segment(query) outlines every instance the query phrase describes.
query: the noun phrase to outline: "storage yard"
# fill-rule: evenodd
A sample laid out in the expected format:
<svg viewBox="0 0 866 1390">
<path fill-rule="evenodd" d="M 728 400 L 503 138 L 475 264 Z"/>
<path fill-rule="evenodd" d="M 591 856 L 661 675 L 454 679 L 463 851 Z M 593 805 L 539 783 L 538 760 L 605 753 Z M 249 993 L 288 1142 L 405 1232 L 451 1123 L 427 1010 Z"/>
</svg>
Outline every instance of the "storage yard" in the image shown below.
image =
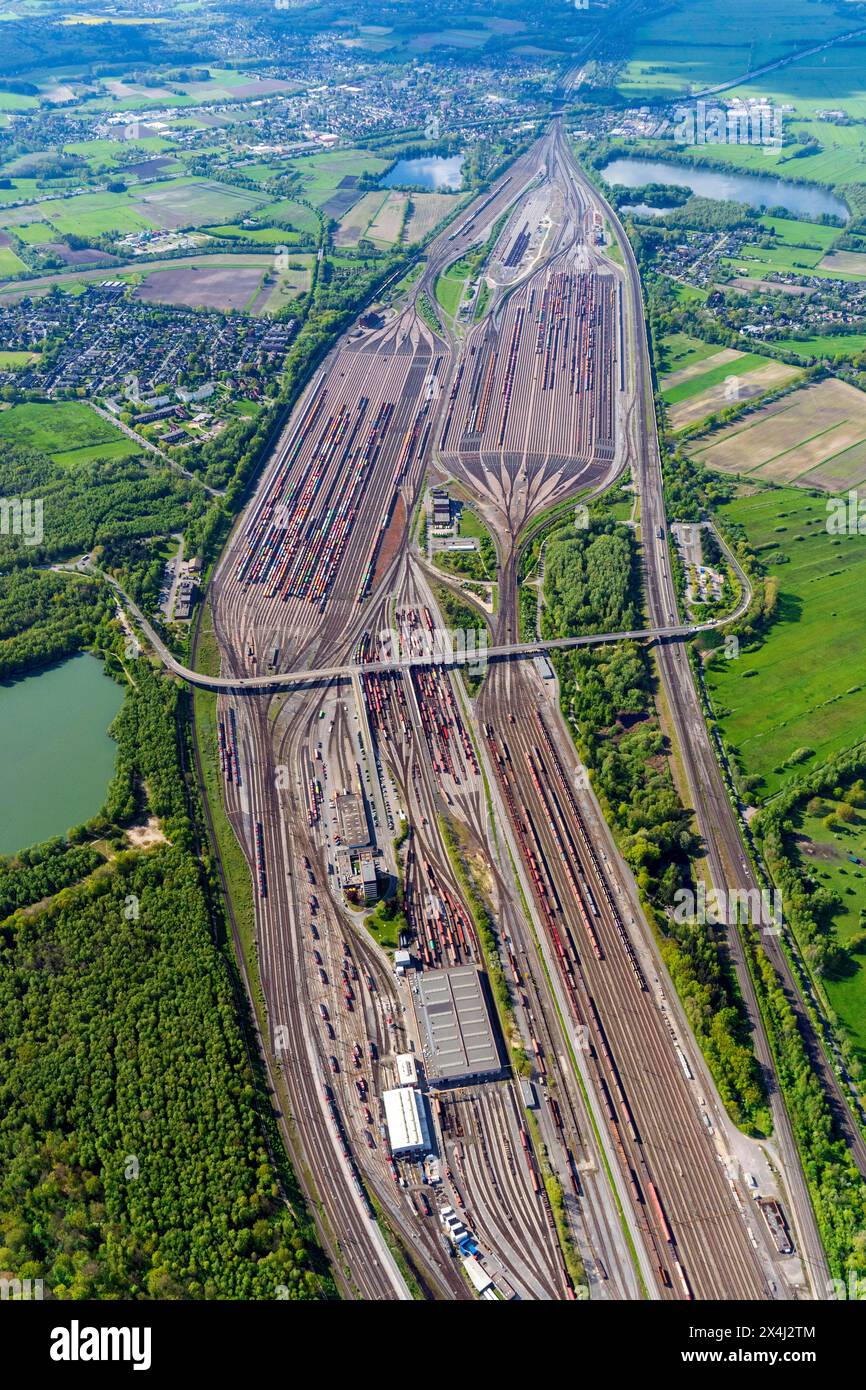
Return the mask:
<svg viewBox="0 0 866 1390">
<path fill-rule="evenodd" d="M 545 271 L 509 296 L 501 319 L 488 319 L 472 334 L 467 351 L 455 377 L 442 430 L 441 447 L 444 463 L 459 467 L 475 484 L 490 487 L 490 474 L 503 467 L 512 481 L 521 473 L 529 486 L 556 473 L 559 486 L 572 482 L 595 463 L 610 464 L 614 450 L 614 396 L 616 378 L 617 296 L 613 276 L 555 267 Z"/>
<path fill-rule="evenodd" d="M 302 1124 L 308 1170 L 329 1175 L 314 1196 L 351 1256 L 351 1279 L 363 1297 L 393 1297 L 400 1275 L 383 1254 L 379 1226 L 385 1220 L 434 1298 L 621 1298 L 766 1297 L 775 1246 L 770 1237 L 753 1247 L 735 1180 L 720 1166 L 715 1111 L 658 996 L 655 960 L 629 915 L 580 798 L 546 703 L 557 684 L 526 666 L 486 664 L 487 621 L 447 634 L 424 557 L 408 537 L 432 456 L 467 494 L 497 543 L 499 602 L 491 642 L 513 642 L 517 621 L 515 562 L 524 528 L 546 507 L 615 475 L 625 456 L 626 380 L 622 279 L 601 248 L 603 225 L 555 127 L 427 248 L 425 265 L 396 311 L 362 317 L 325 360 L 299 402 L 219 567 L 210 589 L 224 675 L 230 679 L 384 660 L 392 669 L 331 676 L 267 693 L 240 686 L 219 696 L 219 746 L 227 813 L 246 852 L 256 887 L 256 951 L 279 1097 Z M 499 222 L 491 265 L 508 263 L 509 285 L 495 279 L 485 311 L 459 349 L 417 311 L 447 267 L 486 243 Z M 474 667 L 486 677 L 475 702 L 448 663 L 454 640 L 471 647 Z M 540 189 L 559 215 L 538 235 Z"/>
</svg>

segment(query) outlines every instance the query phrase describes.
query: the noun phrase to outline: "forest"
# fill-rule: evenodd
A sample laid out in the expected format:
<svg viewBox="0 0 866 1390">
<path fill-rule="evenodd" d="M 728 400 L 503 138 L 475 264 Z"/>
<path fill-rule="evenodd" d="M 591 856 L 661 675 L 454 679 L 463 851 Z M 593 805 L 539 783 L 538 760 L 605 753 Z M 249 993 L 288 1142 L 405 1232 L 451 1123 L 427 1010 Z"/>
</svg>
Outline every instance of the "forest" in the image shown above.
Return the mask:
<svg viewBox="0 0 866 1390">
<path fill-rule="evenodd" d="M 866 1187 L 845 1141 L 839 1137 L 827 1097 L 799 1031 L 795 1015 L 777 975 L 755 935 L 748 940 L 749 963 L 761 997 L 762 1011 L 776 1062 L 777 1072 L 803 1163 L 822 1240 L 833 1275 L 838 1278 L 847 1269 L 859 1269 L 863 1254 L 866 1219 Z"/>
<path fill-rule="evenodd" d="M 114 728 L 119 765 L 102 814 L 75 838 L 109 828 L 114 851 L 104 872 L 90 873 L 99 856 L 92 847 L 56 842 L 20 854 L 0 867 L 0 897 L 4 913 L 64 888 L 42 906 L 4 918 L 0 931 L 0 1267 L 20 1277 L 43 1278 L 50 1298 L 209 1298 L 250 1299 L 334 1297 L 334 1289 L 285 1156 L 270 1154 L 259 1108 L 265 1103 L 247 1059 L 230 959 L 196 843 L 179 762 L 178 735 L 184 717 L 178 690 L 142 660 Z M 147 852 L 131 851 L 117 831 L 145 812 L 158 814 L 166 840 Z"/>
<path fill-rule="evenodd" d="M 4 919 L 14 911 L 56 894 L 64 887 L 79 882 L 103 862 L 103 856 L 91 846 L 69 844 L 60 837 L 21 851 L 16 855 L 0 861 L 0 920 Z"/>
<path fill-rule="evenodd" d="M 94 460 L 66 469 L 52 462 L 48 457 L 24 446 L 5 448 L 0 459 L 0 497 L 43 498 L 44 538 L 40 545 L 25 544 L 22 537 L 0 536 L 0 560 L 4 566 L 39 566 L 82 553 L 105 541 L 166 534 L 186 528 L 205 511 L 206 493 L 166 468 L 144 467 L 140 461 Z"/>
<path fill-rule="evenodd" d="M 101 627 L 107 633 L 107 623 L 113 612 L 113 605 L 106 589 L 95 580 L 43 571 L 13 569 L 8 573 L 0 575 L 0 679 L 7 679 L 39 666 L 59 660 L 95 643 Z"/>
</svg>

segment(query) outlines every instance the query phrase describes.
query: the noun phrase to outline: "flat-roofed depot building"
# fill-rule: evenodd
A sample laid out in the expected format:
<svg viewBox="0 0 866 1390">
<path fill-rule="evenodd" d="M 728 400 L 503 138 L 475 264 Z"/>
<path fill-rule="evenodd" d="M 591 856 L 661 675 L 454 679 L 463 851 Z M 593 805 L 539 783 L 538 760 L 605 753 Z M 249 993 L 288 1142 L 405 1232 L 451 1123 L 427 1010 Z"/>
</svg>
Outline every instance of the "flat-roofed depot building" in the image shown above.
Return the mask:
<svg viewBox="0 0 866 1390">
<path fill-rule="evenodd" d="M 501 1075 L 502 1067 L 479 972 L 472 966 L 462 966 L 447 970 L 427 971 L 418 976 L 414 999 L 427 1078 L 431 1085 L 476 1081 Z"/>
<path fill-rule="evenodd" d="M 382 1098 L 392 1153 L 396 1156 L 429 1152 L 432 1148 L 424 1098 L 418 1089 L 407 1086 L 383 1092 Z"/>
<path fill-rule="evenodd" d="M 363 800 L 360 796 L 354 793 L 339 793 L 336 799 L 336 811 L 339 830 L 344 844 L 350 851 L 365 848 L 369 845 L 370 840 Z"/>
</svg>

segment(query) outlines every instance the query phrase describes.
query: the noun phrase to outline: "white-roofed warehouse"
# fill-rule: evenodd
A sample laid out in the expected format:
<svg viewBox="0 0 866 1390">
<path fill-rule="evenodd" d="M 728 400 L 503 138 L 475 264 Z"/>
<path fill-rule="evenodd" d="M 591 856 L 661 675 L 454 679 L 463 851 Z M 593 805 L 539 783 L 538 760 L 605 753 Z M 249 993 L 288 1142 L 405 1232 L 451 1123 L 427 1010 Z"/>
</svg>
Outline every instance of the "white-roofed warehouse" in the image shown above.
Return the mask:
<svg viewBox="0 0 866 1390">
<path fill-rule="evenodd" d="M 408 1153 L 428 1152 L 432 1148 L 424 1099 L 419 1090 L 406 1086 L 385 1092 L 382 1097 L 392 1153 L 397 1156 Z"/>
</svg>

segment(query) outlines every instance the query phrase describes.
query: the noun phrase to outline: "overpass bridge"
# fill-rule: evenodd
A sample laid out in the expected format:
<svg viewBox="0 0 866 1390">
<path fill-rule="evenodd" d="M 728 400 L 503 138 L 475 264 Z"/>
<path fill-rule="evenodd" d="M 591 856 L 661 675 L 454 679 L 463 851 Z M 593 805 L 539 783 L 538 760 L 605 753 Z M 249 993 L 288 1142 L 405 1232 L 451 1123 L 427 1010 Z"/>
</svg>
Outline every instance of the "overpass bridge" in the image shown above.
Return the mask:
<svg viewBox="0 0 866 1390">
<path fill-rule="evenodd" d="M 345 662 L 324 667 L 300 668 L 287 672 L 241 677 L 213 676 L 190 669 L 177 660 L 139 608 L 112 577 L 92 566 L 86 566 L 109 584 L 131 614 L 162 662 L 174 675 L 196 687 L 240 695 L 324 685 L 336 680 L 350 680 L 357 676 L 369 675 L 434 666 L 482 665 L 486 662 L 527 658 L 552 651 L 631 640 L 667 640 L 685 638 L 720 625 L 719 621 L 600 633 L 530 642 L 453 649 L 446 643 L 432 642 L 428 651 L 361 663 Z"/>
</svg>

